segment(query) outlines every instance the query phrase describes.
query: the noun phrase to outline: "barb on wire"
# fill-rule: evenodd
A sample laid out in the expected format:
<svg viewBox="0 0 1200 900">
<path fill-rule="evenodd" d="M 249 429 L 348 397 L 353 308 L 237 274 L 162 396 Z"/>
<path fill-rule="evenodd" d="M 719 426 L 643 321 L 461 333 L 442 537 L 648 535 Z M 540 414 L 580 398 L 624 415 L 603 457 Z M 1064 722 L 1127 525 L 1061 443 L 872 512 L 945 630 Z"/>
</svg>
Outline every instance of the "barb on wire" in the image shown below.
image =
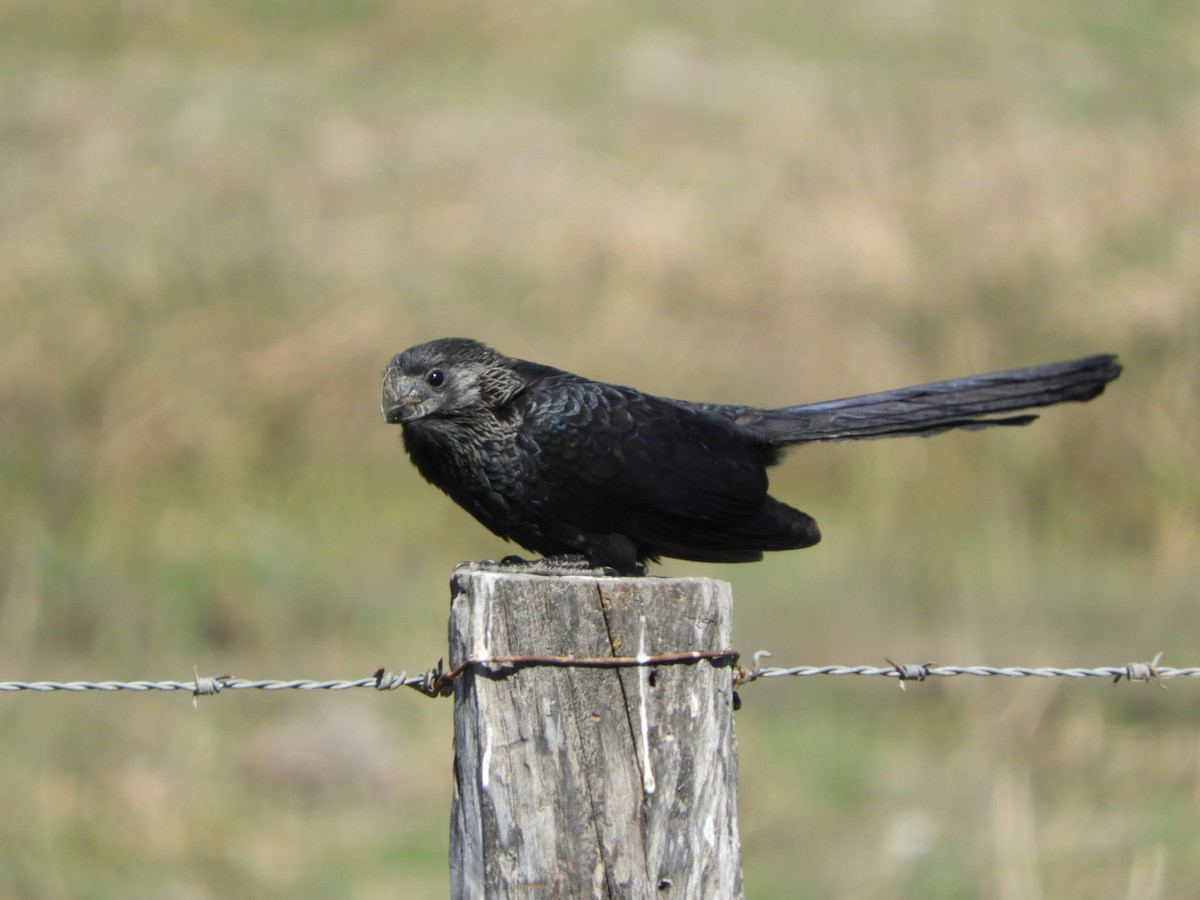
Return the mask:
<svg viewBox="0 0 1200 900">
<path fill-rule="evenodd" d="M 905 690 L 905 681 L 912 681 L 922 682 L 926 680 L 934 663 L 930 662 L 918 665 L 897 663 L 887 657 L 886 660 L 895 670 L 901 690 Z"/>
<path fill-rule="evenodd" d="M 1163 682 L 1163 677 L 1178 677 L 1165 672 L 1168 670 L 1159 669 L 1159 665 L 1164 652 L 1160 651 L 1152 661 L 1138 663 L 1132 662 L 1127 664 L 1125 671 L 1116 674 L 1113 679 L 1114 684 L 1119 682 L 1123 676 L 1130 681 L 1154 682 L 1158 684 L 1160 688 L 1166 690 L 1166 686 Z"/>
</svg>

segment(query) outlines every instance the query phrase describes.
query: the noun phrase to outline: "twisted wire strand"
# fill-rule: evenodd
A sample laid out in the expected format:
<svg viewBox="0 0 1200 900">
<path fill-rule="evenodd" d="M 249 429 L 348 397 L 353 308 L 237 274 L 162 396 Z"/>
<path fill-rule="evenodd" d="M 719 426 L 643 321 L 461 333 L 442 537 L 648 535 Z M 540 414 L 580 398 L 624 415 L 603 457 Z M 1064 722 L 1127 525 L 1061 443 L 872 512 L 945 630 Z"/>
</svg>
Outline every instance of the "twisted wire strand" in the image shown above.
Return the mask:
<svg viewBox="0 0 1200 900">
<path fill-rule="evenodd" d="M 754 668 L 742 670 L 738 683 L 745 684 L 762 678 L 823 675 L 860 675 L 899 678 L 902 688 L 907 681 L 924 681 L 930 677 L 948 677 L 961 676 L 1023 678 L 1029 677 L 1046 678 L 1062 677 L 1077 679 L 1098 677 L 1111 678 L 1115 684 L 1123 679 L 1158 684 L 1163 687 L 1166 679 L 1185 677 L 1200 678 L 1200 667 L 1178 668 L 1161 666 L 1162 651 L 1149 661 L 1127 663 L 1123 666 L 1087 667 L 1002 667 L 977 665 L 971 666 L 938 665 L 932 662 L 921 664 L 904 664 L 888 659 L 888 666 L 843 666 L 839 665 L 784 667 L 769 667 L 762 664 L 772 655 L 767 651 L 758 651 L 753 656 Z"/>
<path fill-rule="evenodd" d="M 1129 665 L 1091 668 L 966 666 L 941 665 L 932 666 L 912 666 L 926 677 L 950 677 L 962 675 L 984 677 L 1007 677 L 1011 678 L 1038 677 L 1046 678 L 1061 677 L 1078 679 L 1091 677 L 1112 678 L 1130 678 Z M 842 675 L 882 676 L 910 680 L 923 680 L 918 677 L 899 670 L 893 665 L 880 667 L 870 666 L 821 665 L 823 666 L 765 667 L 751 671 L 744 683 L 766 678 L 791 676 Z M 1200 668 L 1157 667 L 1149 678 L 1138 676 L 1136 666 L 1146 664 L 1135 664 L 1133 680 L 1145 681 L 1156 677 L 1162 680 L 1181 677 L 1200 678 Z"/>
<path fill-rule="evenodd" d="M 506 666 L 512 669 L 538 666 L 604 668 L 691 663 L 704 659 L 714 664 L 728 664 L 737 659 L 735 650 L 673 652 L 652 657 L 584 658 L 534 656 L 511 656 L 466 661 L 447 673 L 442 662 L 418 675 L 408 676 L 406 672 L 393 673 L 381 666 L 371 677 L 349 680 L 271 679 L 249 680 L 229 676 L 201 676 L 197 670 L 192 681 L 0 681 L 0 692 L 156 692 L 185 691 L 196 697 L 215 695 L 224 690 L 262 690 L 339 691 L 366 688 L 385 691 L 408 687 L 430 696 L 446 695 L 457 677 L 474 666 Z M 836 665 L 781 667 L 762 665 L 771 654 L 761 650 L 753 655 L 753 668 L 736 668 L 736 684 L 740 687 L 765 678 L 851 675 L 897 678 L 902 682 L 923 681 L 931 677 L 1082 678 L 1104 678 L 1162 684 L 1167 680 L 1177 678 L 1200 678 L 1200 667 L 1179 668 L 1160 666 L 1161 653 L 1149 662 L 1131 662 L 1121 666 L 1087 667 L 1034 667 L 969 665 L 907 664 L 888 661 L 888 666 Z"/>
<path fill-rule="evenodd" d="M 218 693 L 223 690 L 266 690 L 337 691 L 360 688 L 391 690 L 401 686 L 415 687 L 425 682 L 425 675 L 409 677 L 401 673 L 398 677 L 385 673 L 383 678 L 376 676 L 354 680 L 269 679 L 251 680 L 236 678 L 202 676 L 192 681 L 77 681 L 68 682 L 44 681 L 33 682 L 15 681 L 0 681 L 0 692 L 32 691 L 37 692 L 87 692 L 91 691 L 110 692 L 128 691 L 137 692 L 159 692 L 182 691 L 202 696 Z"/>
</svg>

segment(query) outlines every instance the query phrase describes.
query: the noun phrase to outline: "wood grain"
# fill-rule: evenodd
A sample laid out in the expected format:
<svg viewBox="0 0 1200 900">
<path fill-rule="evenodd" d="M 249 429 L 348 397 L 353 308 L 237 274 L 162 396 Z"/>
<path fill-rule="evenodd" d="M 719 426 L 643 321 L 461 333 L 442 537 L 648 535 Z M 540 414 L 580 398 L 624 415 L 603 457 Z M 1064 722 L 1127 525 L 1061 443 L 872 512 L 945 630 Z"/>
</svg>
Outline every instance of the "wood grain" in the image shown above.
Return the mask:
<svg viewBox="0 0 1200 900">
<path fill-rule="evenodd" d="M 543 667 L 472 667 L 455 682 L 455 794 L 452 813 L 451 878 L 453 897 L 741 897 L 742 883 L 736 801 L 737 754 L 733 722 L 732 668 L 707 661 L 614 669 Z M 721 650 L 731 646 L 731 596 L 728 584 L 708 579 L 549 577 L 470 568 L 455 573 L 450 628 L 451 665 L 500 655 L 647 656 L 690 650 Z"/>
</svg>

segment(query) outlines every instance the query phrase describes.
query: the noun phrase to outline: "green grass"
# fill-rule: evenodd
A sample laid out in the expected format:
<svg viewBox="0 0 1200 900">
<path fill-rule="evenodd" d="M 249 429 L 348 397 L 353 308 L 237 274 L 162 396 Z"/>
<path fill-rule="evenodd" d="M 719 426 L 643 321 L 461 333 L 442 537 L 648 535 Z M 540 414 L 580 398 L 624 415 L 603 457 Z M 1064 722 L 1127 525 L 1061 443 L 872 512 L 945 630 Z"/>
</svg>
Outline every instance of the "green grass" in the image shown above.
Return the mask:
<svg viewBox="0 0 1200 900">
<path fill-rule="evenodd" d="M 1188 3 L 739 4 L 690 6 L 319 3 L 95 3 L 9 3 L 0 21 L 0 678 L 187 678 L 193 669 L 251 677 L 362 677 L 379 665 L 422 670 L 444 654 L 448 572 L 456 561 L 510 551 L 421 481 L 377 413 L 378 375 L 392 352 L 429 337 L 467 333 L 520 355 L 673 396 L 782 405 L 1108 349 L 1129 367 L 1105 397 L 1017 432 L 802 449 L 774 474 L 775 492 L 819 517 L 825 542 L 748 567 L 663 566 L 733 581 L 740 649 L 771 648 L 778 664 L 932 659 L 947 663 L 1109 665 L 1164 652 L 1170 665 L 1197 663 L 1200 405 L 1200 171 L 1195 164 L 1198 12 Z M 1191 896 L 1199 887 L 1195 687 L 952 681 L 918 685 L 809 679 L 749 686 L 738 718 L 746 885 L 750 897 Z M 0 704 L 1 790 L 11 814 L 0 825 L 0 895 L 18 897 L 445 896 L 450 792 L 450 706 L 415 697 L 236 695 L 191 703 L 173 695 L 5 696 Z"/>
</svg>

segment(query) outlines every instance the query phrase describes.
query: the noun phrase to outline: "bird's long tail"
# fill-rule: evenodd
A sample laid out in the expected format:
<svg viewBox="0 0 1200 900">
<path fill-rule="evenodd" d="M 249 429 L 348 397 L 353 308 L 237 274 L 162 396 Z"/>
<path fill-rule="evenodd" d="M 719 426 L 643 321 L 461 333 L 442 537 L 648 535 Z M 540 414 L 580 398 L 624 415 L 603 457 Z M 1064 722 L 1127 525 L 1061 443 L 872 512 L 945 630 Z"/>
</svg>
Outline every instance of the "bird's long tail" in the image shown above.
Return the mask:
<svg viewBox="0 0 1200 900">
<path fill-rule="evenodd" d="M 1087 401 L 1103 392 L 1105 386 L 1119 375 L 1122 369 L 1114 355 L 1098 355 L 1081 359 L 961 378 L 844 399 L 768 410 L 745 408 L 733 414 L 741 429 L 771 445 L 780 446 L 819 441 L 844 441 L 910 435 L 927 436 L 955 428 L 973 429 L 1004 425 L 1026 425 L 1037 417 L 1031 414 L 1005 416 L 1001 414 L 1072 401 Z"/>
</svg>

